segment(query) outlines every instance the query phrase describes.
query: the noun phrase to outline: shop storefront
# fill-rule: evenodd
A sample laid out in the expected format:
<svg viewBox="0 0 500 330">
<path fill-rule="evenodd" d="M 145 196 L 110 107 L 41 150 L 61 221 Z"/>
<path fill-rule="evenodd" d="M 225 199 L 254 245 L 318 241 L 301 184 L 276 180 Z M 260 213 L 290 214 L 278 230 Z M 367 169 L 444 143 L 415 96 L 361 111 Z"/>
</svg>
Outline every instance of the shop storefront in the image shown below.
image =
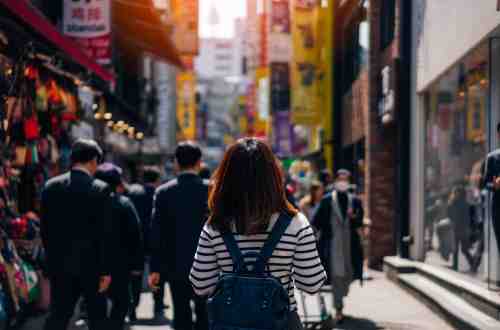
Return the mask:
<svg viewBox="0 0 500 330">
<path fill-rule="evenodd" d="M 500 263 L 496 239 L 492 229 L 491 208 L 491 195 L 485 187 L 484 165 L 488 153 L 498 148 L 496 125 L 500 118 L 500 62 L 499 15 L 489 3 L 474 4 L 464 1 L 450 1 L 438 2 L 416 1 L 413 8 L 414 16 L 413 45 L 414 91 L 411 114 L 411 184 L 410 199 L 411 203 L 410 220 L 411 234 L 408 238 L 412 259 L 449 272 L 451 278 L 457 277 L 484 288 L 494 289 L 500 282 Z M 443 17 L 442 11 L 454 7 L 454 15 Z M 437 21 L 441 24 L 429 24 Z M 477 29 L 469 28 L 478 25 Z"/>
<path fill-rule="evenodd" d="M 426 89 L 422 94 L 425 117 L 425 151 L 423 157 L 425 172 L 423 185 L 424 189 L 425 204 L 423 229 L 425 262 L 445 267 L 480 278 L 487 272 L 488 243 L 486 209 L 487 196 L 481 185 L 482 165 L 489 148 L 488 144 L 489 74 L 489 42 L 484 42 L 468 54 Z"/>
</svg>

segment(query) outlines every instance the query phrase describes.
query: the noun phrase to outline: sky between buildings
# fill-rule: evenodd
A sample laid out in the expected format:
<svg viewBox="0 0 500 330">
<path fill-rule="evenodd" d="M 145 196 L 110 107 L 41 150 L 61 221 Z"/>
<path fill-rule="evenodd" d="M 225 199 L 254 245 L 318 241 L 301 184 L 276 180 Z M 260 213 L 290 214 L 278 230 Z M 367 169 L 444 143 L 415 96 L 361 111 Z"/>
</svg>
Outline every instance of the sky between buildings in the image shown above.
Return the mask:
<svg viewBox="0 0 500 330">
<path fill-rule="evenodd" d="M 234 34 L 234 22 L 235 18 L 245 16 L 246 14 L 246 0 L 199 0 L 200 20 L 200 37 L 204 38 L 208 37 L 231 38 Z M 210 22 L 213 21 L 212 8 L 214 4 L 218 14 L 217 16 L 219 23 L 216 27 L 211 26 Z"/>
</svg>

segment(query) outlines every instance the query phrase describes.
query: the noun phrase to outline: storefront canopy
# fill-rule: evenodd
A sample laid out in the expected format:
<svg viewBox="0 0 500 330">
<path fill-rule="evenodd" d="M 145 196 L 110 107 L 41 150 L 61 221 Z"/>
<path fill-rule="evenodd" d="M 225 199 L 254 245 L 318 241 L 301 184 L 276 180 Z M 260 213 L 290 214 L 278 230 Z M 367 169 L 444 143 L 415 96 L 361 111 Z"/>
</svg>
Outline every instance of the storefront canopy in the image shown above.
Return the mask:
<svg viewBox="0 0 500 330">
<path fill-rule="evenodd" d="M 30 27 L 48 41 L 64 53 L 75 62 L 86 69 L 91 71 L 103 80 L 107 82 L 114 82 L 114 76 L 109 72 L 84 54 L 76 43 L 63 35 L 40 13 L 35 9 L 25 0 L 1 0 L 0 4 L 7 8 L 10 12 L 25 24 Z"/>
<path fill-rule="evenodd" d="M 181 67 L 182 63 L 181 59 L 177 51 L 169 34 L 169 25 L 161 20 L 159 11 L 154 6 L 152 0 L 112 0 L 113 32 L 120 48 L 134 57 L 146 52 L 158 57 L 173 65 Z"/>
</svg>

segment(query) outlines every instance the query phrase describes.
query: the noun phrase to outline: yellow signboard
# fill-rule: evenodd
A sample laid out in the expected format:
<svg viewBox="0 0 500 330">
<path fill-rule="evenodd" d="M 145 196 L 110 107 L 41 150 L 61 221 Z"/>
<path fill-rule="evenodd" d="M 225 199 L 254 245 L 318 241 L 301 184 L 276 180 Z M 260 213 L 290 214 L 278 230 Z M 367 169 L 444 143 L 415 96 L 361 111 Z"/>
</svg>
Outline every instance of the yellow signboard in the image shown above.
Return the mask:
<svg viewBox="0 0 500 330">
<path fill-rule="evenodd" d="M 177 75 L 177 119 L 179 126 L 180 140 L 194 140 L 196 137 L 196 80 L 193 72 L 183 72 Z"/>
<path fill-rule="evenodd" d="M 324 68 L 321 64 L 320 24 L 321 8 L 320 0 L 292 0 L 292 30 L 293 52 L 291 68 L 292 104 L 291 108 L 292 114 L 292 123 L 311 126 L 320 124 L 321 118 L 320 82 L 324 74 L 322 71 Z"/>
</svg>

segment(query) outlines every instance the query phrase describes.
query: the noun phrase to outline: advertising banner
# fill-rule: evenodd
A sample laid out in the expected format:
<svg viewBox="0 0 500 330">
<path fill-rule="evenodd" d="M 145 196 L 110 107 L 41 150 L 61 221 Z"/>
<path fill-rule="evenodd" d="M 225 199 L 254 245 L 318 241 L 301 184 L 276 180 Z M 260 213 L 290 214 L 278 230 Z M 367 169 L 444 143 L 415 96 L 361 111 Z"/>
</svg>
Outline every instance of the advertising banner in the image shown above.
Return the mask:
<svg viewBox="0 0 500 330">
<path fill-rule="evenodd" d="M 64 0 L 63 23 L 63 33 L 71 38 L 78 43 L 85 54 L 101 65 L 110 64 L 112 55 L 111 50 L 111 0 Z"/>
<path fill-rule="evenodd" d="M 272 125 L 273 129 L 273 139 L 272 143 L 274 152 L 280 157 L 284 156 L 288 156 L 293 153 L 294 137 L 294 128 L 290 121 L 290 112 L 280 112 L 273 114 L 273 121 Z"/>
<path fill-rule="evenodd" d="M 320 0 L 292 0 L 292 31 L 293 51 L 291 67 L 292 107 L 291 106 L 292 115 L 291 119 L 294 124 L 309 125 L 307 126 L 318 125 L 321 121 L 320 82 L 322 78 L 321 57 L 321 46 L 319 41 L 320 33 L 319 29 L 320 23 Z"/>
<path fill-rule="evenodd" d="M 174 31 L 173 32 L 173 38 L 177 51 L 182 55 L 190 55 L 194 56 L 198 54 L 199 48 L 198 25 L 199 27 L 198 14 L 199 8 L 198 0 L 171 0 L 171 5 Z"/>
<path fill-rule="evenodd" d="M 290 76 L 289 63 L 271 63 L 270 67 L 271 73 L 271 112 L 289 111 L 290 107 Z"/>
<path fill-rule="evenodd" d="M 179 132 L 178 140 L 194 140 L 196 137 L 196 84 L 195 73 L 189 71 L 178 74 L 177 79 L 177 119 L 179 127 Z"/>
<path fill-rule="evenodd" d="M 269 52 L 269 60 L 271 63 L 276 62 L 284 62 L 288 63 L 291 59 L 292 55 L 292 50 L 290 28 L 290 13 L 289 0 L 272 0 L 271 5 L 270 23 Z"/>
</svg>

